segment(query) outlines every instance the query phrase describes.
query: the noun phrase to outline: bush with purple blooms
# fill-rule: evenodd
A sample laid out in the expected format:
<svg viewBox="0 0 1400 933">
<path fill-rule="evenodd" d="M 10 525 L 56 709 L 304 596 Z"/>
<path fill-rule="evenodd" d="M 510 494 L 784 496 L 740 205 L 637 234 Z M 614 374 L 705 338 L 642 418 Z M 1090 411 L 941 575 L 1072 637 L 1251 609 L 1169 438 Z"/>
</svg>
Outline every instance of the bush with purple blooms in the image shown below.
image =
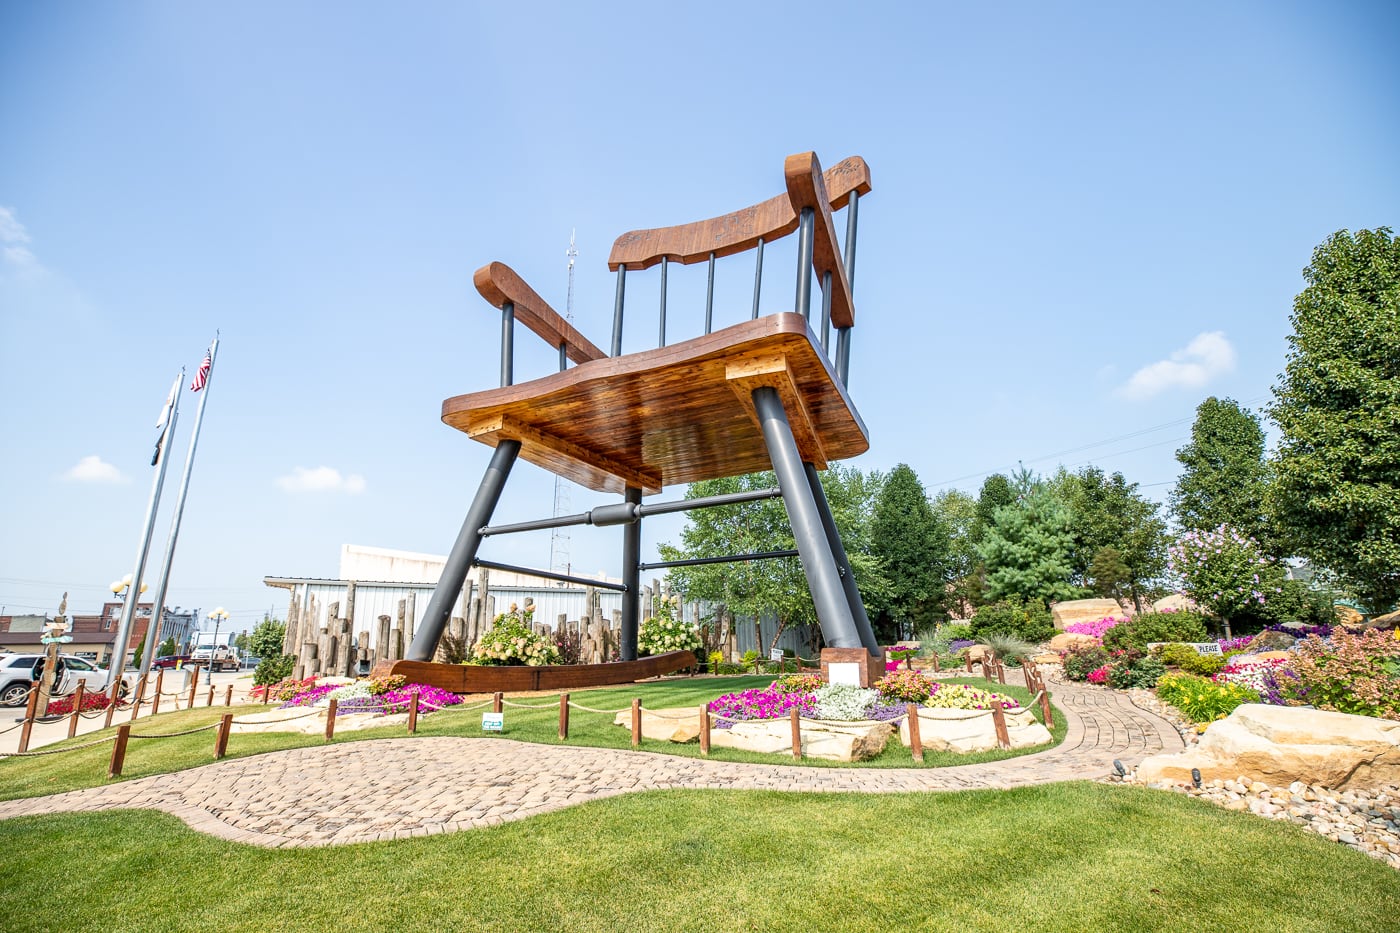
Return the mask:
<svg viewBox="0 0 1400 933">
<path fill-rule="evenodd" d="M 1095 638 L 1102 640 L 1105 632 L 1127 620 L 1114 617 L 1105 617 L 1098 620 L 1086 622 L 1073 623 L 1065 626 L 1064 631 L 1068 633 L 1089 635 Z"/>
<path fill-rule="evenodd" d="M 811 693 L 789 692 L 771 685 L 763 688 L 756 688 L 736 693 L 726 694 L 710 702 L 707 707 L 710 712 L 719 718 L 714 723 L 715 728 L 731 728 L 733 721 L 767 719 L 787 716 L 790 709 L 799 708 L 804 716 L 812 716 L 815 711 L 815 701 Z"/>
<path fill-rule="evenodd" d="M 404 677 L 395 674 L 392 679 L 388 678 L 358 682 L 369 685 L 371 690 L 376 687 L 387 688 L 378 693 L 367 693 L 356 691 L 346 691 L 344 700 L 337 697 L 337 715 L 371 712 L 387 714 L 407 712 L 413 695 L 418 694 L 420 698 L 420 715 L 426 715 L 434 708 L 460 704 L 461 698 L 451 692 L 423 684 L 403 684 Z M 322 684 L 297 694 L 282 704 L 281 709 L 310 707 L 328 705 L 330 694 L 353 685 Z"/>
</svg>

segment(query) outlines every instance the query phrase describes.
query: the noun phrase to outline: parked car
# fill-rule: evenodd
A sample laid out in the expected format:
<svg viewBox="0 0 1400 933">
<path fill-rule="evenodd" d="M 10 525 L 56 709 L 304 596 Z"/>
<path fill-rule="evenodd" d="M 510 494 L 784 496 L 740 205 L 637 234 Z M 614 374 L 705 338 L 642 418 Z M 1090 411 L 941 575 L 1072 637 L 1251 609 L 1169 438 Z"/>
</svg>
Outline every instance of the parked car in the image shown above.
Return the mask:
<svg viewBox="0 0 1400 933">
<path fill-rule="evenodd" d="M 162 655 L 153 659 L 150 666 L 152 670 L 165 669 L 174 669 L 178 667 L 189 666 L 192 660 L 191 656 L 187 655 Z"/>
<path fill-rule="evenodd" d="M 0 706 L 19 706 L 25 703 L 32 682 L 41 678 L 46 657 L 44 653 L 0 653 Z M 72 655 L 60 654 L 53 690 L 54 696 L 65 696 L 75 691 L 80 682 L 86 691 L 106 690 L 108 671 L 83 658 Z M 122 695 L 133 688 L 139 675 L 136 671 L 124 671 L 122 675 Z"/>
</svg>

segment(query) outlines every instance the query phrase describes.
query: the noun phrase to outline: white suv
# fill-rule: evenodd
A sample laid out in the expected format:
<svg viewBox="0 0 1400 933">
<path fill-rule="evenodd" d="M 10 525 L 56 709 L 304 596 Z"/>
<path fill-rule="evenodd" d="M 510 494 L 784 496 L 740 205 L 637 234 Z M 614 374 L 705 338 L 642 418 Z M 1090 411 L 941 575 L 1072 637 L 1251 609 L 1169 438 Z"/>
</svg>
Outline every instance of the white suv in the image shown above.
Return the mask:
<svg viewBox="0 0 1400 933">
<path fill-rule="evenodd" d="M 24 706 L 32 682 L 40 678 L 46 656 L 40 653 L 0 654 L 0 706 Z M 109 671 L 97 667 L 91 661 L 72 655 L 60 655 L 53 691 L 54 696 L 65 696 L 75 691 L 79 683 L 83 683 L 87 692 L 105 690 Z M 139 674 L 134 671 L 123 672 L 123 694 L 132 687 Z"/>
</svg>

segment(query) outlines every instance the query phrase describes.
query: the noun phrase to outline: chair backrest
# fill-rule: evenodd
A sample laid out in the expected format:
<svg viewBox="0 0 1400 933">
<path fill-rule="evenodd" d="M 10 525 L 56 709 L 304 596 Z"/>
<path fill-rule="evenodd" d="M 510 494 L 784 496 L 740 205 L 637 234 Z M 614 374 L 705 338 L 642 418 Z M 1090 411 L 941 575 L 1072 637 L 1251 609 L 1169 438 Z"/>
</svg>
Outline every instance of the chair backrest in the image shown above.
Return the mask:
<svg viewBox="0 0 1400 933">
<path fill-rule="evenodd" d="M 765 245 L 798 231 L 798 271 L 793 309 L 811 321 L 811 277 L 816 274 L 822 294 L 821 330 L 823 347 L 829 345 L 829 327 L 838 329 L 836 369 L 843 383 L 847 380 L 850 329 L 854 324 L 853 283 L 859 197 L 871 191 L 869 168 L 860 156 L 849 157 L 823 173 L 815 153 L 809 152 L 788 156 L 784 168 L 787 192 L 738 211 L 686 225 L 629 231 L 615 241 L 607 264 L 618 274 L 611 356 L 620 355 L 625 311 L 626 273 L 661 264 L 661 282 L 659 344 L 666 343 L 666 265 L 672 261 L 685 265 L 706 261 L 710 264 L 706 302 L 705 333 L 712 329 L 715 260 L 751 250 L 756 252 L 752 317 L 758 318 Z M 832 211 L 847 208 L 845 248 L 838 243 Z"/>
</svg>

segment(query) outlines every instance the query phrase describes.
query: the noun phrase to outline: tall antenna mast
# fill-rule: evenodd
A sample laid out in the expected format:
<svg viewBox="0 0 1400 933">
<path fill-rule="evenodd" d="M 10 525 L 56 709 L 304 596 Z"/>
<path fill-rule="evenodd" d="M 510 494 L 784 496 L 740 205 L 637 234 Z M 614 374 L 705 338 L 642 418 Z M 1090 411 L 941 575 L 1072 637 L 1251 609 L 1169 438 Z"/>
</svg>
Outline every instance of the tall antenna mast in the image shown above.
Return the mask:
<svg viewBox="0 0 1400 933">
<path fill-rule="evenodd" d="M 570 546 L 569 536 L 565 528 L 557 527 L 552 530 L 550 548 L 550 568 L 552 572 L 566 574 L 571 573 Z M 575 260 L 578 254 L 575 243 L 575 231 L 571 230 L 570 244 L 567 253 L 568 286 L 565 319 L 568 323 L 573 323 L 574 295 L 574 272 Z M 554 492 L 554 507 L 553 514 L 556 518 L 567 514 L 570 508 L 569 483 L 556 474 Z"/>
</svg>

